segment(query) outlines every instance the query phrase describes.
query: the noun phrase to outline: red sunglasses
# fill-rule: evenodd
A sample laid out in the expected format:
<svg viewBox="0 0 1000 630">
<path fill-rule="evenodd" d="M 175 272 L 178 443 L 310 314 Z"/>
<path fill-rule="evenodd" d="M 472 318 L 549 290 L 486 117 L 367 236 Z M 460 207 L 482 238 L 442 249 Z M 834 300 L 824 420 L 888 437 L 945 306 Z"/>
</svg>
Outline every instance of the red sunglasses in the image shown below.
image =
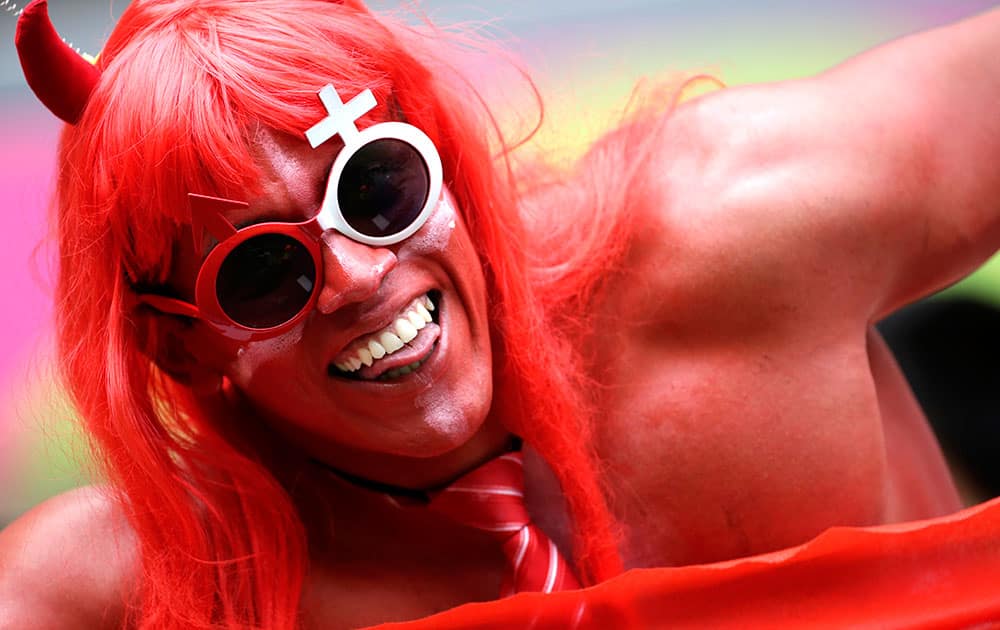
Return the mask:
<svg viewBox="0 0 1000 630">
<path fill-rule="evenodd" d="M 327 85 L 318 93 L 330 115 L 305 133 L 313 148 L 340 134 L 345 144 L 332 165 L 323 202 L 317 216 L 300 223 L 268 222 L 237 229 L 224 215 L 225 211 L 249 206 L 243 202 L 189 193 L 195 242 L 199 250 L 203 230 L 218 241 L 202 261 L 196 280 L 194 304 L 179 299 L 148 293 L 138 294 L 138 301 L 162 312 L 202 319 L 226 336 L 242 342 L 278 336 L 300 322 L 314 306 L 323 283 L 322 234 L 332 229 L 358 242 L 379 247 L 394 244 L 411 236 L 424 224 L 440 198 L 442 187 L 442 163 L 433 142 L 420 129 L 401 122 L 379 123 L 358 132 L 354 122 L 377 104 L 370 90 L 366 90 L 344 105 L 332 86 Z"/>
</svg>

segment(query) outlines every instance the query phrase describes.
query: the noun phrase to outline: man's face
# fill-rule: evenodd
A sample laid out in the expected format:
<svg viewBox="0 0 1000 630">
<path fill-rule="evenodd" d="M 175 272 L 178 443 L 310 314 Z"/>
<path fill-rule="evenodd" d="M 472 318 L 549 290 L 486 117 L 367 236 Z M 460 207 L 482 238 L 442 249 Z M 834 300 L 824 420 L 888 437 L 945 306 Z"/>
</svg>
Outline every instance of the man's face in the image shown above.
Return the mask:
<svg viewBox="0 0 1000 630">
<path fill-rule="evenodd" d="M 316 308 L 293 329 L 276 338 L 246 344 L 227 356 L 222 371 L 271 423 L 314 456 L 331 464 L 363 454 L 426 458 L 444 454 L 468 442 L 482 427 L 491 403 L 492 371 L 485 286 L 481 266 L 448 191 L 418 232 L 402 242 L 381 248 L 361 244 L 333 231 L 325 232 L 323 252 L 324 278 Z M 300 221 L 314 214 L 321 204 L 329 168 L 340 146 L 330 142 L 314 150 L 303 140 L 262 129 L 254 147 L 262 174 L 262 194 L 249 201 L 249 208 L 226 215 L 231 222 L 244 224 L 262 221 Z M 175 274 L 189 296 L 201 257 L 190 250 L 182 252 Z"/>
</svg>

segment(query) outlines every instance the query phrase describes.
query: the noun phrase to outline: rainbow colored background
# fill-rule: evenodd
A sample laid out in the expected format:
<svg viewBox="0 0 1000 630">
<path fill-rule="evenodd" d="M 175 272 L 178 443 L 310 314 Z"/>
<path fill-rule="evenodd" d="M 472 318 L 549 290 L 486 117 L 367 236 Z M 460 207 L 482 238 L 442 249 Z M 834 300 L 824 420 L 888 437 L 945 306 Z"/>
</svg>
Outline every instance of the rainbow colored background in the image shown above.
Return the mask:
<svg viewBox="0 0 1000 630">
<path fill-rule="evenodd" d="M 519 0 L 478 7 L 469 1 L 425 1 L 421 6 L 436 22 L 485 21 L 487 30 L 500 36 L 527 63 L 548 99 L 546 113 L 560 137 L 543 134 L 540 141 L 574 150 L 617 117 L 637 79 L 661 77 L 675 71 L 709 71 L 731 85 L 798 77 L 818 72 L 869 47 L 909 33 L 940 25 L 999 5 L 989 0 L 846 0 L 807 3 L 803 1 L 742 2 L 702 0 L 544 2 Z M 0 322 L 0 526 L 51 494 L 88 480 L 82 443 L 72 430 L 71 413 L 56 384 L 50 359 L 51 333 L 50 264 L 54 251 L 47 234 L 46 218 L 58 124 L 23 87 L 12 43 L 14 19 L 0 14 L 0 95 L 5 103 L 0 124 L 0 239 L 0 293 L 3 305 Z M 114 20 L 104 1 L 51 0 L 51 14 L 62 35 L 89 52 L 96 52 Z M 1000 262 L 995 261 L 954 290 L 1000 302 Z M 397 3 L 373 2 L 373 8 L 390 8 Z M 126 3 L 111 7 L 116 16 Z"/>
</svg>

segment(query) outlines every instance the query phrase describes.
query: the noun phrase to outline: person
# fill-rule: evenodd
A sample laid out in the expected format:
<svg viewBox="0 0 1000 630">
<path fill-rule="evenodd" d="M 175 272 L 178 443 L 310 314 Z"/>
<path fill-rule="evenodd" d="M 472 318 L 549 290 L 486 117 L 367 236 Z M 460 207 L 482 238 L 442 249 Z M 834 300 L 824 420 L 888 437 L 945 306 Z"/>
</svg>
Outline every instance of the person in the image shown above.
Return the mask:
<svg viewBox="0 0 1000 630">
<path fill-rule="evenodd" d="M 126 9 L 93 67 L 59 47 L 37 0 L 22 15 L 19 48 L 29 85 L 67 124 L 59 148 L 59 353 L 64 377 L 108 482 L 50 500 L 2 532 L 0 598 L 10 627 L 345 627 L 408 619 L 498 597 L 507 562 L 495 538 L 420 504 L 520 445 L 528 514 L 555 545 L 582 586 L 599 584 L 631 568 L 703 564 L 798 546 L 834 526 L 866 526 L 945 516 L 961 507 L 938 448 L 891 355 L 872 326 L 880 317 L 969 273 L 1000 245 L 997 98 L 999 11 L 895 42 L 807 80 L 719 91 L 675 108 L 670 100 L 603 136 L 567 177 L 517 167 L 490 114 L 450 58 L 447 39 L 372 13 L 357 0 L 136 0 Z"/>
</svg>

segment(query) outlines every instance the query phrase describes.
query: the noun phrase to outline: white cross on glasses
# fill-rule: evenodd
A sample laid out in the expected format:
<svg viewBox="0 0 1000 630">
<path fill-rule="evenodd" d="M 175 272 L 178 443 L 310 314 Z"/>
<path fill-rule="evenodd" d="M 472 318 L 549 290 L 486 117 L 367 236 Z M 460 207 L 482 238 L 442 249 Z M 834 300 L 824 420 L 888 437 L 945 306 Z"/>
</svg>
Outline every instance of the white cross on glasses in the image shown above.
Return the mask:
<svg viewBox="0 0 1000 630">
<path fill-rule="evenodd" d="M 370 89 L 366 89 L 354 97 L 345 104 L 333 86 L 328 84 L 321 89 L 318 94 L 328 113 L 326 117 L 305 132 L 306 137 L 313 149 L 339 134 L 345 145 L 349 145 L 358 138 L 359 132 L 355 123 L 360 118 L 376 106 L 376 100 Z"/>
</svg>

